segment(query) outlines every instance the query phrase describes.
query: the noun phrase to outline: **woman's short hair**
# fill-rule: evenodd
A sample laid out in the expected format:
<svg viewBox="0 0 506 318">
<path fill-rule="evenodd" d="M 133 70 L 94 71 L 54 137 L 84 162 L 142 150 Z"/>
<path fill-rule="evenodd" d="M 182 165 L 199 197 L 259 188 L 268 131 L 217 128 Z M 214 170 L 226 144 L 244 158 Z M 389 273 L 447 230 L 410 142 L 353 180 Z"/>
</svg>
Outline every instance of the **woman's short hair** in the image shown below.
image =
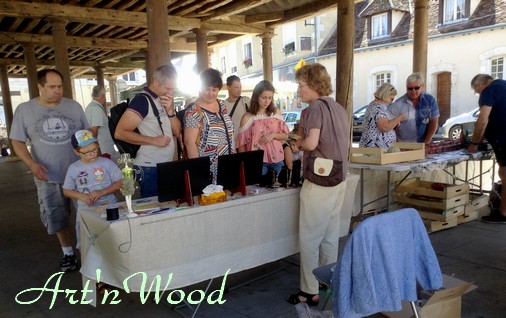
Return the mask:
<svg viewBox="0 0 506 318">
<path fill-rule="evenodd" d="M 211 68 L 209 68 L 205 70 L 200 74 L 201 84 L 201 88 L 203 89 L 209 87 L 211 87 L 221 89 L 223 86 L 223 81 L 222 79 L 221 74 L 218 70 Z"/>
<path fill-rule="evenodd" d="M 251 104 L 249 108 L 249 112 L 255 115 L 256 115 L 259 109 L 259 105 L 258 100 L 261 94 L 265 91 L 270 91 L 274 93 L 275 93 L 275 89 L 271 82 L 270 82 L 266 80 L 261 80 L 255 87 L 252 94 L 251 99 Z M 276 112 L 276 107 L 274 105 L 273 99 L 270 104 L 266 110 L 266 114 L 269 116 L 274 113 Z"/>
<path fill-rule="evenodd" d="M 374 94 L 374 97 L 381 100 L 390 102 L 389 98 L 393 97 L 397 95 L 397 91 L 394 86 L 389 83 L 382 83 L 377 89 Z"/>
<path fill-rule="evenodd" d="M 329 96 L 332 92 L 332 88 L 331 79 L 325 67 L 318 63 L 313 64 L 309 64 L 304 66 L 297 71 L 295 76 L 297 80 L 303 81 L 305 83 L 312 89 L 317 92 L 321 96 Z"/>
</svg>

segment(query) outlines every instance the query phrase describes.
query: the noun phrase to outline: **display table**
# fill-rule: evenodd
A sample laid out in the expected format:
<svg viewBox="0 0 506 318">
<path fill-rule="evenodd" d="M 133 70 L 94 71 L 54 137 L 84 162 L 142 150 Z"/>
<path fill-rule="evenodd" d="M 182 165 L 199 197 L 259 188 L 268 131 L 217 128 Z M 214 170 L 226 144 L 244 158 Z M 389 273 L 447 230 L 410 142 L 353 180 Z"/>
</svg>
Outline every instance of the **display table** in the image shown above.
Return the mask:
<svg viewBox="0 0 506 318">
<path fill-rule="evenodd" d="M 83 286 L 87 280 L 91 280 L 90 288 L 94 288 L 97 277 L 97 269 L 100 269 L 99 281 L 121 288 L 126 278 L 135 273 L 146 273 L 148 285 L 160 274 L 163 287 L 172 273 L 169 289 L 179 288 L 224 275 L 227 271 L 231 274 L 284 258 L 298 252 L 299 193 L 300 189 L 287 189 L 233 200 L 208 206 L 197 206 L 172 212 L 154 214 L 127 219 L 123 216 L 118 221 L 108 222 L 100 213 L 105 207 L 81 210 L 81 250 Z M 127 280 L 130 291 L 138 292 L 142 288 L 141 274 Z M 96 299 L 96 293 L 91 293 L 92 299 Z"/>
<path fill-rule="evenodd" d="M 493 151 L 481 151 L 474 153 L 469 153 L 464 149 L 461 150 L 429 155 L 424 159 L 415 161 L 380 165 L 370 164 L 349 163 L 349 167 L 353 173 L 360 173 L 360 199 L 359 208 L 360 214 L 364 213 L 365 207 L 382 199 L 386 198 L 386 207 L 389 211 L 392 203 L 391 195 L 392 191 L 392 181 L 395 185 L 400 183 L 412 174 L 416 174 L 420 175 L 428 172 L 437 171 L 443 171 L 451 180 L 453 184 L 457 181 L 471 183 L 477 181 L 473 184 L 479 191 L 483 191 L 483 177 L 484 173 L 483 164 L 483 160 L 492 159 L 492 164 L 486 172 L 491 172 L 491 186 L 494 178 L 494 162 Z M 379 180 L 377 175 L 371 178 L 369 178 L 364 174 L 369 171 L 376 172 L 386 172 L 386 180 Z M 456 173 L 455 168 L 459 163 L 464 163 L 463 171 L 460 173 Z M 478 167 L 469 168 L 469 161 L 479 161 Z M 401 174 L 399 180 L 392 180 L 392 174 L 396 172 Z M 365 185 L 369 180 L 370 184 L 369 188 Z M 366 194 L 370 197 L 368 199 L 364 198 Z M 379 194 L 378 191 L 383 191 L 383 194 Z M 447 170 L 452 167 L 452 171 Z M 381 185 L 386 182 L 385 186 Z"/>
</svg>

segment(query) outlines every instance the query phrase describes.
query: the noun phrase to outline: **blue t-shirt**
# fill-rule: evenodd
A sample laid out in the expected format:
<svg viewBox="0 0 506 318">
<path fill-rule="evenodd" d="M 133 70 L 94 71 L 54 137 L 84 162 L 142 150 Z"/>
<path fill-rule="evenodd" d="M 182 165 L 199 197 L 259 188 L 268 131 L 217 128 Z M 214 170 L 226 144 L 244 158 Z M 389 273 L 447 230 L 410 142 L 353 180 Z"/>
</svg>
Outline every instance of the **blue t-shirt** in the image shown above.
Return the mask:
<svg viewBox="0 0 506 318">
<path fill-rule="evenodd" d="M 506 81 L 498 79 L 488 85 L 481 93 L 479 99 L 479 107 L 486 106 L 492 107 L 488 120 L 488 123 L 484 134 L 490 144 L 506 144 L 506 134 L 504 130 L 506 126 Z"/>
<path fill-rule="evenodd" d="M 98 157 L 96 161 L 92 163 L 84 163 L 79 160 L 71 164 L 68 169 L 63 186 L 63 189 L 72 190 L 84 193 L 88 193 L 106 188 L 123 177 L 122 172 L 112 160 L 102 157 Z M 116 198 L 114 194 L 109 194 L 99 198 L 95 205 L 96 206 L 114 203 L 116 202 Z M 77 200 L 79 208 L 85 206 L 84 202 Z"/>
<path fill-rule="evenodd" d="M 439 110 L 437 102 L 433 96 L 427 93 L 421 93 L 419 101 L 415 109 L 412 102 L 409 98 L 407 94 L 404 95 L 398 99 L 392 104 L 388 108 L 394 117 L 404 114 L 406 118 L 404 122 L 403 120 L 397 130 L 397 136 L 399 141 L 412 142 L 423 142 L 427 133 L 428 125 L 429 121 L 440 116 Z"/>
</svg>

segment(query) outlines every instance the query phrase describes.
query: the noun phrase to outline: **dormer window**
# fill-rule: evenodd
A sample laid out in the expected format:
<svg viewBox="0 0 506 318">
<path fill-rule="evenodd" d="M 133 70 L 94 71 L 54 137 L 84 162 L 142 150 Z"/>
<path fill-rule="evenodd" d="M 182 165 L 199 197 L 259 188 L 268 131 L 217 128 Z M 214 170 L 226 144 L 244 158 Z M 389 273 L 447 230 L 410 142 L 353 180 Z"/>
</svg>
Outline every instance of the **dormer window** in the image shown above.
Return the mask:
<svg viewBox="0 0 506 318">
<path fill-rule="evenodd" d="M 387 37 L 389 34 L 389 25 L 388 21 L 389 21 L 387 13 L 383 13 L 381 14 L 375 15 L 371 17 L 371 37 L 370 37 L 372 40 Z"/>
<path fill-rule="evenodd" d="M 458 22 L 469 18 L 470 10 L 470 0 L 441 0 L 440 3 L 440 23 L 444 24 L 448 24 Z"/>
</svg>

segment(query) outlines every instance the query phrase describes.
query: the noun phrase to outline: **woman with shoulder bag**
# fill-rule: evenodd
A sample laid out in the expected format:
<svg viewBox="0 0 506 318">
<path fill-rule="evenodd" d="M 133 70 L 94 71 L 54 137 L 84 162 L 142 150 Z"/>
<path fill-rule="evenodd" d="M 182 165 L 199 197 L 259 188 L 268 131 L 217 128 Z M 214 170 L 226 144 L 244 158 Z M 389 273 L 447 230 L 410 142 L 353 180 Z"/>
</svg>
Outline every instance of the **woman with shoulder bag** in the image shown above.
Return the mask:
<svg viewBox="0 0 506 318">
<path fill-rule="evenodd" d="M 324 66 L 320 64 L 310 64 L 299 69 L 295 75 L 298 82 L 298 93 L 302 101 L 310 105 L 302 112 L 299 131 L 300 137 L 297 141 L 297 146 L 304 150 L 303 163 L 303 171 L 304 181 L 300 194 L 300 214 L 299 227 L 300 261 L 301 265 L 300 276 L 300 292 L 289 296 L 287 301 L 292 304 L 304 302 L 311 306 L 316 306 L 319 301 L 319 284 L 312 272 L 316 267 L 337 261 L 340 223 L 340 214 L 345 193 L 345 183 L 350 137 L 350 127 L 348 114 L 343 107 L 328 96 L 332 92 L 331 79 Z"/>
</svg>

